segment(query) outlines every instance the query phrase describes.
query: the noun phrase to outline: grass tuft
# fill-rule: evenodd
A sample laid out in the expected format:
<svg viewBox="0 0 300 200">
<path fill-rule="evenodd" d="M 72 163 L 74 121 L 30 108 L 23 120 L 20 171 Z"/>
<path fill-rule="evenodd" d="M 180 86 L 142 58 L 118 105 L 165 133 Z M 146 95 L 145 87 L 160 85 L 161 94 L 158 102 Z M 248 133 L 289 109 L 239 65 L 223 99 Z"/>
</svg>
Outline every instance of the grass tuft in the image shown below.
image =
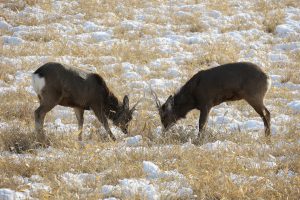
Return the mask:
<svg viewBox="0 0 300 200">
<path fill-rule="evenodd" d="M 0 137 L 2 142 L 1 143 L 1 150 L 4 151 L 8 151 L 19 154 L 28 152 L 34 148 L 35 142 L 35 138 L 33 133 L 27 129 L 22 128 L 13 126 L 14 127 L 8 128 L 4 129 L 6 130 L 1 131 Z"/>
</svg>

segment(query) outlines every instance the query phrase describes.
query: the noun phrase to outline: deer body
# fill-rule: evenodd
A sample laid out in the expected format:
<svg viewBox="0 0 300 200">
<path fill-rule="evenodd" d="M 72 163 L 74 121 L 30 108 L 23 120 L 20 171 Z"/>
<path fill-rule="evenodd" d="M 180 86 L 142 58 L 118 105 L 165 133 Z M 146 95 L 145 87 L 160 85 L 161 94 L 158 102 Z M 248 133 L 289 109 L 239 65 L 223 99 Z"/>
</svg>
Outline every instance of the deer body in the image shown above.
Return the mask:
<svg viewBox="0 0 300 200">
<path fill-rule="evenodd" d="M 114 94 L 110 92 L 103 78 L 97 74 L 88 72 L 75 68 L 64 66 L 58 63 L 46 63 L 35 71 L 32 76 L 32 81 L 34 89 L 38 96 L 41 105 L 35 110 L 35 123 L 37 134 L 44 139 L 43 128 L 44 119 L 47 112 L 48 112 L 57 105 L 75 108 L 74 109 L 78 123 L 78 127 L 80 132 L 79 137 L 80 141 L 82 139 L 83 115 L 85 110 L 93 110 L 93 111 L 98 119 L 104 126 L 104 127 L 113 140 L 116 140 L 108 125 L 107 118 L 111 119 L 114 123 L 116 125 L 120 127 L 124 133 L 127 133 L 128 124 L 132 117 L 132 113 L 136 105 L 129 111 L 129 100 L 127 96 L 124 97 L 123 104 L 118 101 Z"/>
<path fill-rule="evenodd" d="M 156 100 L 163 126 L 167 129 L 179 119 L 184 118 L 189 111 L 193 109 L 197 109 L 201 111 L 199 122 L 199 137 L 202 138 L 201 131 L 205 126 L 211 108 L 223 102 L 239 100 L 243 99 L 247 101 L 261 117 L 264 123 L 266 136 L 270 136 L 270 113 L 264 105 L 264 98 L 271 84 L 269 77 L 257 66 L 255 64 L 244 62 L 240 62 L 238 63 L 233 63 L 227 64 L 201 71 L 196 74 L 173 96 L 169 96 L 168 100 L 161 106 L 158 100 Z"/>
</svg>

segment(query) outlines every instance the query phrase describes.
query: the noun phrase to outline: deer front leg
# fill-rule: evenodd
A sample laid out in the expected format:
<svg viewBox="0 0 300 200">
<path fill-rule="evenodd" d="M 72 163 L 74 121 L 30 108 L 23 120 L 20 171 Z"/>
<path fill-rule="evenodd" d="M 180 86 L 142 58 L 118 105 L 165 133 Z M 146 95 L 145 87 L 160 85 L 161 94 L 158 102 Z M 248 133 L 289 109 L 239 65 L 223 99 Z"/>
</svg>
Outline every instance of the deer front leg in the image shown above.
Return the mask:
<svg viewBox="0 0 300 200">
<path fill-rule="evenodd" d="M 103 113 L 100 108 L 100 112 L 98 109 L 95 109 L 94 112 L 99 121 L 103 124 L 106 131 L 110 136 L 113 141 L 117 140 L 116 139 L 112 132 L 111 131 L 109 127 L 107 119 L 105 115 L 104 116 L 104 111 Z"/>
<path fill-rule="evenodd" d="M 204 139 L 204 135 L 203 130 L 205 127 L 208 117 L 209 113 L 211 108 L 206 106 L 206 107 L 201 108 L 200 110 L 201 114 L 200 112 L 199 125 L 199 129 L 198 136 L 201 141 Z"/>
<path fill-rule="evenodd" d="M 101 121 L 104 126 L 104 127 L 106 131 L 110 136 L 113 141 L 116 141 L 116 139 L 112 132 L 111 131 L 109 127 L 107 119 L 104 115 L 103 113 L 101 116 Z"/>
<path fill-rule="evenodd" d="M 78 123 L 78 140 L 81 141 L 82 141 L 82 136 L 83 124 L 84 120 L 83 116 L 84 114 L 84 110 L 80 108 L 74 108 L 74 110 Z"/>
</svg>

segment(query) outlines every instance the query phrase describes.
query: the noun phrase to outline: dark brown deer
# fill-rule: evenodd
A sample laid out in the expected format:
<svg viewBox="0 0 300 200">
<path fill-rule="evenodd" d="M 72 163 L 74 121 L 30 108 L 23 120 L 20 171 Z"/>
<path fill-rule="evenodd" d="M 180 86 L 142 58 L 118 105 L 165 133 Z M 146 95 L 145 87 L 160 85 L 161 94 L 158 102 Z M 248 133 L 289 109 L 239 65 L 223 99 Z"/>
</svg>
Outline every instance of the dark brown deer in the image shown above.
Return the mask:
<svg viewBox="0 0 300 200">
<path fill-rule="evenodd" d="M 135 104 L 132 109 L 129 109 L 129 100 L 127 95 L 123 98 L 123 103 L 120 103 L 116 97 L 108 88 L 102 77 L 95 73 L 84 71 L 80 69 L 68 67 L 58 63 L 46 63 L 35 71 L 32 76 L 33 87 L 39 98 L 40 106 L 35 111 L 35 128 L 39 139 L 43 141 L 45 137 L 43 130 L 44 119 L 47 112 L 48 112 L 57 105 L 75 108 L 74 109 L 78 122 L 79 140 L 82 140 L 82 132 L 84 117 L 83 119 L 84 110 L 92 110 L 99 121 L 103 124 L 106 131 L 114 141 L 116 139 L 109 127 L 107 118 L 111 119 L 116 126 L 120 127 L 122 131 L 126 134 L 128 133 L 128 124 L 132 118 L 132 114 L 138 104 Z"/>
<path fill-rule="evenodd" d="M 243 99 L 249 103 L 260 116 L 264 122 L 265 130 L 265 136 L 270 137 L 270 113 L 264 105 L 264 98 L 271 85 L 271 80 L 257 65 L 246 62 L 237 62 L 223 65 L 205 70 L 200 71 L 191 78 L 174 96 L 170 96 L 162 106 L 157 96 L 152 90 L 152 94 L 155 96 L 156 105 L 159 111 L 160 118 L 165 130 L 169 129 L 178 120 L 185 117 L 187 113 L 193 109 L 197 109 L 201 111 L 199 122 L 199 131 L 198 138 L 203 139 L 202 131 L 207 121 L 211 108 L 223 102 L 230 101 L 234 101 Z"/>
</svg>

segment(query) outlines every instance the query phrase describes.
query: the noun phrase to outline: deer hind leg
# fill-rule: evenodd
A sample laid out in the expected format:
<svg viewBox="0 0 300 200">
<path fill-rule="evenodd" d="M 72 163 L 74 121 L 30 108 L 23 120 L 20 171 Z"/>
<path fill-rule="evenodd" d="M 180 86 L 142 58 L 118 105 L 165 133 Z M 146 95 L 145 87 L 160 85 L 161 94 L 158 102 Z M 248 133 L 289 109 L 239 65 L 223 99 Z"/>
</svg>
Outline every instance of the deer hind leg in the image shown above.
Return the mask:
<svg viewBox="0 0 300 200">
<path fill-rule="evenodd" d="M 42 143 L 46 142 L 45 139 L 46 139 L 43 128 L 44 122 L 45 117 L 48 112 L 56 106 L 59 99 L 59 97 L 58 96 L 53 94 L 52 92 L 48 90 L 44 90 L 42 94 L 43 95 L 39 95 L 40 106 L 36 109 L 34 113 L 35 119 L 35 129 L 37 136 L 37 140 Z"/>
<path fill-rule="evenodd" d="M 265 132 L 265 136 L 268 137 L 269 137 L 271 133 L 270 128 L 271 122 L 270 124 L 271 119 L 271 115 L 268 109 L 264 106 L 265 115 L 267 126 L 268 124 L 268 128 Z"/>
<path fill-rule="evenodd" d="M 264 105 L 263 101 L 247 100 L 248 103 L 253 107 L 255 111 L 259 114 L 263 121 L 265 129 L 265 135 L 266 137 L 270 137 L 271 132 L 270 131 L 270 113 Z M 265 114 L 264 112 L 265 110 Z"/>
<path fill-rule="evenodd" d="M 35 110 L 34 114 L 35 118 L 35 130 L 37 135 L 37 139 L 39 142 L 44 143 L 46 140 L 45 134 L 43 128 L 44 120 L 47 113 L 48 112 L 56 105 L 48 105 L 42 104 Z"/>
<path fill-rule="evenodd" d="M 78 140 L 81 141 L 82 141 L 82 135 L 83 125 L 84 119 L 83 114 L 84 116 L 84 110 L 80 108 L 74 108 L 74 110 L 78 123 Z"/>
<path fill-rule="evenodd" d="M 199 125 L 199 131 L 198 136 L 201 141 L 204 139 L 204 135 L 203 130 L 205 127 L 208 117 L 209 113 L 211 109 L 212 108 L 207 106 L 200 109 L 201 114 L 200 112 Z"/>
</svg>

